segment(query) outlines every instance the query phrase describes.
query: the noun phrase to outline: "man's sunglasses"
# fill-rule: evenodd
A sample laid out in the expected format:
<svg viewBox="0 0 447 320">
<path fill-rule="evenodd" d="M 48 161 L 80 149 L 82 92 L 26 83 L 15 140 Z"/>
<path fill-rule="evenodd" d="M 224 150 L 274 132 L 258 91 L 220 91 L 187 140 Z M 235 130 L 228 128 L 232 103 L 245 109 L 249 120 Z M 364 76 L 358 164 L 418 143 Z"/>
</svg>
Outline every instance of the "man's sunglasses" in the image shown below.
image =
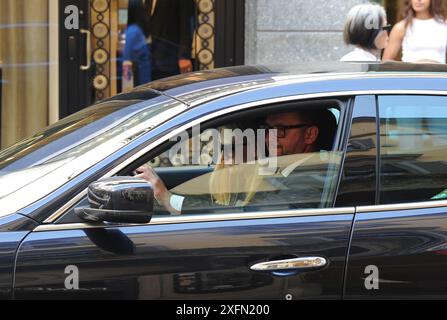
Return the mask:
<svg viewBox="0 0 447 320">
<path fill-rule="evenodd" d="M 303 128 L 311 126 L 308 124 L 296 124 L 298 125 L 282 126 L 270 126 L 266 125 L 260 126 L 260 129 L 263 129 L 267 131 L 265 133 L 267 134 L 269 130 L 276 130 L 277 134 L 277 138 L 284 138 L 286 135 L 286 131 L 290 129 L 292 129 Z"/>
</svg>

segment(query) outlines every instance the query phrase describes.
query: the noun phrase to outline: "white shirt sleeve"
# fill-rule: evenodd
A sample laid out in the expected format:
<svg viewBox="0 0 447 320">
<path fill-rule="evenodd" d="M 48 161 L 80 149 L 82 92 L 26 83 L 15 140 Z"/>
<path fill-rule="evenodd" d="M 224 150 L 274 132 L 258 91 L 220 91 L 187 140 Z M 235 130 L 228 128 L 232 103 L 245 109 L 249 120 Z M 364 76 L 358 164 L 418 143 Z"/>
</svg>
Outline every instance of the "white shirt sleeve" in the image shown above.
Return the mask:
<svg viewBox="0 0 447 320">
<path fill-rule="evenodd" d="M 172 194 L 169 201 L 172 208 L 179 212 L 181 212 L 184 200 L 186 198 L 178 195 Z"/>
</svg>

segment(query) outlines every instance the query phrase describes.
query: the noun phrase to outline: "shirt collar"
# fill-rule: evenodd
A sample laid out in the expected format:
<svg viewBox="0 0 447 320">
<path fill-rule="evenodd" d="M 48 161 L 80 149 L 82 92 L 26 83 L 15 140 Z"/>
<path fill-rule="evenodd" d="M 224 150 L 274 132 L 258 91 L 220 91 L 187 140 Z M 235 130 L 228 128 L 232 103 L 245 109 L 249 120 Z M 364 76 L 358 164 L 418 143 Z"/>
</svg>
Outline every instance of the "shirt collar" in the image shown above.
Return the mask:
<svg viewBox="0 0 447 320">
<path fill-rule="evenodd" d="M 372 53 L 365 50 L 361 48 L 356 47 L 354 50 L 357 54 L 362 55 L 372 60 L 379 61 L 379 59 L 373 54 Z"/>
</svg>

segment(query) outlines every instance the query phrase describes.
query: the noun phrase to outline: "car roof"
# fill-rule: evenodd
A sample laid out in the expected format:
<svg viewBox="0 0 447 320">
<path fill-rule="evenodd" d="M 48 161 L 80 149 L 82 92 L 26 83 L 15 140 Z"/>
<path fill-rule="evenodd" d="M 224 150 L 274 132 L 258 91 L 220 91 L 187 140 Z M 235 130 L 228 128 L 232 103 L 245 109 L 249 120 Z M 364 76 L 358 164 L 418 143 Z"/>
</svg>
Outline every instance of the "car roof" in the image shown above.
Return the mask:
<svg viewBox="0 0 447 320">
<path fill-rule="evenodd" d="M 138 102 L 147 101 L 159 96 L 164 96 L 182 103 L 189 107 L 194 107 L 223 98 L 237 99 L 241 97 L 240 102 L 247 102 L 251 99 L 256 100 L 273 98 L 283 96 L 339 92 L 378 91 L 389 90 L 447 91 L 447 65 L 439 64 L 412 64 L 399 62 L 371 63 L 326 62 L 324 63 L 308 63 L 300 65 L 240 66 L 201 71 L 179 75 L 154 81 L 136 88 L 129 92 L 112 97 L 104 101 L 134 100 Z"/>
<path fill-rule="evenodd" d="M 148 91 L 156 92 L 178 100 L 190 106 L 194 106 L 211 100 L 238 93 L 261 88 L 301 83 L 306 84 L 309 92 L 321 90 L 328 82 L 343 81 L 344 90 L 357 90 L 354 82 L 365 79 L 382 79 L 387 80 L 399 78 L 404 79 L 442 79 L 442 85 L 435 85 L 433 89 L 447 88 L 444 80 L 447 80 L 447 65 L 437 64 L 411 64 L 398 62 L 378 63 L 360 63 L 328 62 L 326 63 L 308 63 L 301 65 L 242 66 L 222 68 L 185 74 L 154 81 L 134 89 L 133 93 L 142 93 Z M 398 89 L 402 87 L 400 81 L 387 81 L 386 87 Z M 380 81 L 371 81 L 367 87 L 373 90 L 375 85 Z M 418 86 L 414 80 L 411 88 Z M 376 88 L 381 89 L 383 84 Z"/>
</svg>

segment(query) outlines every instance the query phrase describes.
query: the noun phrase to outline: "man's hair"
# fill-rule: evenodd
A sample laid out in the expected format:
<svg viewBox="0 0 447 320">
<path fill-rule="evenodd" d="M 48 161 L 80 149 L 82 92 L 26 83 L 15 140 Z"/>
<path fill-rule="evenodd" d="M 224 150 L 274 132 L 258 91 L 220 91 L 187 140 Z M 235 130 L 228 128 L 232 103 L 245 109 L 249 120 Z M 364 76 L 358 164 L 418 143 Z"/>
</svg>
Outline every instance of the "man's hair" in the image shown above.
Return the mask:
<svg viewBox="0 0 447 320">
<path fill-rule="evenodd" d="M 314 146 L 317 151 L 323 150 L 330 151 L 332 150 L 335 136 L 337 128 L 337 121 L 334 114 L 330 110 L 326 109 L 304 109 L 302 110 L 296 111 L 296 113 L 304 123 L 318 127 L 319 131 L 318 137 L 316 141 Z"/>
<path fill-rule="evenodd" d="M 354 45 L 359 46 L 365 49 L 376 49 L 374 42 L 387 18 L 385 10 L 381 5 L 369 3 L 367 4 L 362 4 L 355 6 L 349 11 L 345 25 L 343 34 L 344 40 L 347 45 Z"/>
</svg>

